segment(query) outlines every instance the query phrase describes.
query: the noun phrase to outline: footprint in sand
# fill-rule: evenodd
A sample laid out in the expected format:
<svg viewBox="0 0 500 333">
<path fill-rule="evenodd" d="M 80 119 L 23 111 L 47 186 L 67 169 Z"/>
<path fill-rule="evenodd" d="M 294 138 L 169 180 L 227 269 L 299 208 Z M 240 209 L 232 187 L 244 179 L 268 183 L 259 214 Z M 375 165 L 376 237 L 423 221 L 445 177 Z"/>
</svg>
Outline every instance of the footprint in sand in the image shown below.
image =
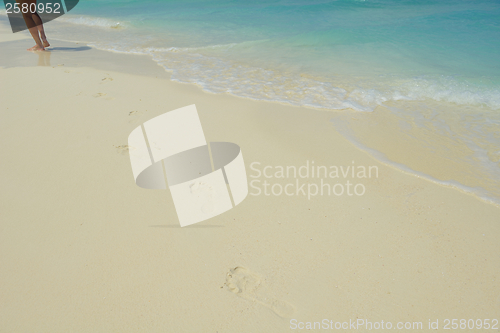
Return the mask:
<svg viewBox="0 0 500 333">
<path fill-rule="evenodd" d="M 123 145 L 119 146 L 114 146 L 116 149 L 118 154 L 119 152 L 122 155 L 126 155 L 129 151 L 130 150 L 134 149 L 133 148 L 127 145 Z"/>
<path fill-rule="evenodd" d="M 132 119 L 128 122 L 130 123 L 134 123 L 138 121 L 138 117 L 139 119 L 143 114 L 143 112 L 139 111 L 131 111 L 130 113 L 129 111 L 129 115 Z"/>
<path fill-rule="evenodd" d="M 104 78 L 100 81 L 102 81 L 101 84 L 106 82 L 113 81 L 113 78 L 107 77 L 105 78 Z"/>
<path fill-rule="evenodd" d="M 98 94 L 94 94 L 93 97 L 98 98 L 103 97 L 107 95 L 106 93 L 96 93 Z M 107 97 L 104 99 L 109 100 L 113 100 L 116 98 L 112 97 Z"/>
<path fill-rule="evenodd" d="M 286 302 L 275 299 L 272 295 L 267 294 L 264 290 L 262 283 L 262 278 L 257 274 L 243 267 L 236 267 L 228 272 L 226 276 L 226 284 L 230 291 L 243 298 L 258 303 L 271 309 L 279 316 L 285 318 L 289 318 L 294 314 L 295 310 L 293 306 Z"/>
</svg>

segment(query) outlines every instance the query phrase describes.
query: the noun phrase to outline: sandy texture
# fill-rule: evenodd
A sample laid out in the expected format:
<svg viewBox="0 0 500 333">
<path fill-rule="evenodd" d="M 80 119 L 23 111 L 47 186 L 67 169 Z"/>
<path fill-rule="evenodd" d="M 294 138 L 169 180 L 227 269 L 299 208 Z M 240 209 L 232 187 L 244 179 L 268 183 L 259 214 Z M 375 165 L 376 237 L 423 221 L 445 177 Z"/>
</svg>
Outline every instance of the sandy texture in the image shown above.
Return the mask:
<svg viewBox="0 0 500 333">
<path fill-rule="evenodd" d="M 23 53 L 32 43 L 27 39 L 0 45 L 9 58 L 33 56 L 34 62 L 11 68 L 3 56 L 0 72 L 0 189 L 0 332 L 288 332 L 291 318 L 301 322 L 328 320 L 343 322 L 359 319 L 388 322 L 423 322 L 423 331 L 428 331 L 428 320 L 458 319 L 500 319 L 500 241 L 500 210 L 469 195 L 414 177 L 382 165 L 354 147 L 335 131 L 330 121 L 332 113 L 204 93 L 198 87 L 170 82 L 157 66 L 158 76 L 129 74 L 125 65 L 122 72 L 92 67 L 92 50 L 77 52 L 82 62 L 69 67 L 59 59 L 72 58 L 71 50 L 55 49 L 47 66 L 36 66 L 39 55 Z M 134 183 L 126 145 L 129 132 L 143 122 L 165 112 L 196 103 L 207 141 L 226 141 L 240 144 L 250 180 L 255 173 L 249 166 L 254 162 L 272 166 L 302 166 L 307 162 L 328 166 L 378 166 L 378 178 L 349 180 L 367 187 L 363 196 L 282 196 L 249 195 L 242 204 L 222 215 L 189 227 L 180 229 L 169 191 L 139 189 Z M 296 180 L 272 178 L 268 182 L 285 184 Z M 108 63 L 117 63 L 115 54 L 106 53 Z M 127 59 L 138 64 L 148 61 L 131 56 Z"/>
</svg>

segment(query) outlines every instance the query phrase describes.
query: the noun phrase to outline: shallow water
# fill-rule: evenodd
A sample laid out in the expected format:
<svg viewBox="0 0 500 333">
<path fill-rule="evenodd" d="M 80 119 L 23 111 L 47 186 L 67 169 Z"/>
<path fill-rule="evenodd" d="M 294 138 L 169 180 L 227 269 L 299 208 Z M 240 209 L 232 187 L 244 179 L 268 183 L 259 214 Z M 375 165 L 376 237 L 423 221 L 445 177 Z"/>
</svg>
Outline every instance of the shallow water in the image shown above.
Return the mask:
<svg viewBox="0 0 500 333">
<path fill-rule="evenodd" d="M 45 26 L 51 37 L 71 41 L 82 41 L 104 50 L 148 54 L 173 75 L 172 80 L 197 84 L 207 91 L 330 110 L 353 110 L 361 112 L 388 112 L 396 121 L 393 130 L 394 139 L 404 146 L 407 135 L 412 137 L 407 149 L 417 146 L 429 152 L 426 156 L 431 163 L 442 163 L 433 152 L 454 143 L 457 151 L 468 151 L 463 154 L 449 154 L 448 159 L 466 167 L 468 176 L 424 170 L 433 178 L 453 184 L 459 184 L 500 204 L 500 149 L 499 127 L 500 116 L 500 3 L 495 0 L 426 0 L 365 0 L 312 1 L 304 0 L 247 1 L 125 0 L 89 0 L 80 2 L 72 12 Z M 370 147 L 400 164 L 405 160 L 392 152 L 389 144 Z M 373 140 L 356 133 L 354 128 L 349 131 L 352 139 L 368 147 Z M 416 164 L 408 167 L 416 172 L 423 172 Z M 341 123 L 349 128 L 351 123 L 345 119 Z"/>
</svg>

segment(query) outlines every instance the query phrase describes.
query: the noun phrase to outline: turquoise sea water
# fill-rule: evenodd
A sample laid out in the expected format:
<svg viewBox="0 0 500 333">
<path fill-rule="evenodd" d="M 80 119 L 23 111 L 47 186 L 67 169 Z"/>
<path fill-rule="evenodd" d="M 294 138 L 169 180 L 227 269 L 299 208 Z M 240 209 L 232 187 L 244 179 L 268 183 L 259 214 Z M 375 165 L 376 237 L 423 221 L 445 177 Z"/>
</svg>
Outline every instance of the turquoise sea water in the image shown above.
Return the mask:
<svg viewBox="0 0 500 333">
<path fill-rule="evenodd" d="M 500 1 L 496 0 L 265 0 L 248 1 L 236 0 L 86 0 L 79 3 L 70 13 L 46 25 L 51 37 L 72 41 L 82 41 L 104 50 L 148 54 L 173 75 L 172 80 L 197 84 L 207 91 L 331 110 L 353 110 L 361 112 L 376 112 L 377 108 L 386 107 L 405 124 L 414 128 L 425 127 L 438 134 L 446 141 L 455 140 L 457 145 L 471 150 L 468 159 L 457 162 L 469 164 L 479 181 L 463 185 L 469 191 L 481 193 L 481 197 L 500 203 L 500 29 Z M 455 184 L 462 181 L 441 176 L 438 180 Z M 429 144 L 419 137 L 423 146 Z"/>
<path fill-rule="evenodd" d="M 173 72 L 173 80 L 196 83 L 213 92 L 228 92 L 253 98 L 284 101 L 294 104 L 333 109 L 353 108 L 362 111 L 371 111 L 379 104 L 388 100 L 417 99 L 428 98 L 464 104 L 483 105 L 496 109 L 500 109 L 500 2 L 496 0 L 411 0 L 367 0 L 309 1 L 305 0 L 245 1 L 189 1 L 155 0 L 135 1 L 113 0 L 89 0 L 80 2 L 71 13 L 58 21 L 78 24 L 74 29 L 58 29 L 55 34 L 66 39 L 88 41 L 103 49 L 151 54 L 167 69 Z"/>
</svg>

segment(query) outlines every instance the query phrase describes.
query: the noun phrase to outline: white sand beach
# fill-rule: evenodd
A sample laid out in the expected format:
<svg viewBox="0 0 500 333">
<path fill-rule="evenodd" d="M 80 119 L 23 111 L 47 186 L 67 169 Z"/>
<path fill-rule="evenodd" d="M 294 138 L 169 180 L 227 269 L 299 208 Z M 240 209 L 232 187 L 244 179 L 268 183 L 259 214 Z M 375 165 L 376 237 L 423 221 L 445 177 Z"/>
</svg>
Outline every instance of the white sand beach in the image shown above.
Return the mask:
<svg viewBox="0 0 500 333">
<path fill-rule="evenodd" d="M 104 52 L 83 45 L 51 40 L 53 50 L 42 54 L 24 51 L 34 43 L 21 34 L 13 34 L 4 25 L 0 35 L 0 141 L 0 332 L 279 332 L 300 331 L 299 323 L 331 321 L 331 325 L 358 320 L 398 323 L 422 322 L 421 332 L 435 331 L 428 324 L 437 320 L 442 331 L 446 319 L 500 319 L 500 208 L 454 188 L 442 186 L 382 164 L 340 136 L 330 121 L 336 111 L 317 110 L 203 92 L 198 86 L 171 82 L 166 72 L 147 57 Z M 323 179 L 332 183 L 362 183 L 366 191 L 363 195 L 269 195 L 256 195 L 252 187 L 247 198 L 232 210 L 204 222 L 181 228 L 168 190 L 144 190 L 134 183 L 127 147 L 128 134 L 141 123 L 163 113 L 192 104 L 196 105 L 208 141 L 234 142 L 241 146 L 249 182 L 255 179 L 283 185 L 297 180 L 257 177 L 251 166 L 300 166 L 313 162 L 318 166 L 375 166 L 379 177 Z M 300 183 L 320 183 L 320 178 L 299 178 Z"/>
</svg>

